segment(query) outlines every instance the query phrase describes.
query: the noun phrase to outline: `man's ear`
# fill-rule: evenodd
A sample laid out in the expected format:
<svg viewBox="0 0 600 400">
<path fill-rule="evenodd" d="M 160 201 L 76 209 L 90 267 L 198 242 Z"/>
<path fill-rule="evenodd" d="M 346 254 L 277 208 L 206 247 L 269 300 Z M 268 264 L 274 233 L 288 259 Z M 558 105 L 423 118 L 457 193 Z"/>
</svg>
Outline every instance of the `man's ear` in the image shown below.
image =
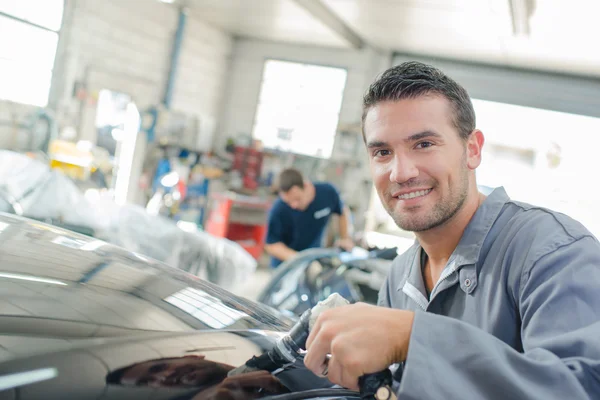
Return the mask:
<svg viewBox="0 0 600 400">
<path fill-rule="evenodd" d="M 468 168 L 473 170 L 477 168 L 481 163 L 482 155 L 482 150 L 485 140 L 483 133 L 480 130 L 476 129 L 469 136 L 467 140 L 466 145 L 467 164 Z"/>
</svg>

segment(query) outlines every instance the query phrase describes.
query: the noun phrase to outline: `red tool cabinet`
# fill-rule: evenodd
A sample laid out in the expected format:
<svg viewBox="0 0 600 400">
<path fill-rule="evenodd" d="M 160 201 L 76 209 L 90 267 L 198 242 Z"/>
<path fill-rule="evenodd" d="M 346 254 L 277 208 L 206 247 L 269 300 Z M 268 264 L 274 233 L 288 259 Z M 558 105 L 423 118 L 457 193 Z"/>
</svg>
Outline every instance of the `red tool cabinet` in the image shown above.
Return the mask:
<svg viewBox="0 0 600 400">
<path fill-rule="evenodd" d="M 211 203 L 205 231 L 215 236 L 229 239 L 238 243 L 256 259 L 258 260 L 262 253 L 264 247 L 266 234 L 268 213 L 271 205 L 270 201 L 256 197 L 240 195 L 234 193 L 228 192 L 223 194 L 216 194 L 211 196 Z"/>
</svg>

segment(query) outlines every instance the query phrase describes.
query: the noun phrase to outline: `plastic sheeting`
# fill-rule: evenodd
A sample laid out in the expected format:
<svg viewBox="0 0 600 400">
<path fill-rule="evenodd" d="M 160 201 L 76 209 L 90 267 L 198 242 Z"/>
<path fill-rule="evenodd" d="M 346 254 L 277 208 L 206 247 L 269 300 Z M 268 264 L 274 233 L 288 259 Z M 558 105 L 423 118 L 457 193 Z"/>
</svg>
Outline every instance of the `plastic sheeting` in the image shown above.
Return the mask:
<svg viewBox="0 0 600 400">
<path fill-rule="evenodd" d="M 103 197 L 93 202 L 87 199 L 74 182 L 58 171 L 52 170 L 45 164 L 18 153 L 0 150 L 0 211 L 14 212 L 8 204 L 12 203 L 23 216 L 45 221 L 57 221 L 61 224 L 77 226 L 93 231 L 96 238 L 163 262 L 174 267 L 181 269 L 233 291 L 249 278 L 255 270 L 257 265 L 256 260 L 237 243 L 223 238 L 218 238 L 201 231 L 192 233 L 181 230 L 172 220 L 159 216 L 153 216 L 147 213 L 144 208 L 134 205 L 119 206 L 111 200 Z"/>
</svg>

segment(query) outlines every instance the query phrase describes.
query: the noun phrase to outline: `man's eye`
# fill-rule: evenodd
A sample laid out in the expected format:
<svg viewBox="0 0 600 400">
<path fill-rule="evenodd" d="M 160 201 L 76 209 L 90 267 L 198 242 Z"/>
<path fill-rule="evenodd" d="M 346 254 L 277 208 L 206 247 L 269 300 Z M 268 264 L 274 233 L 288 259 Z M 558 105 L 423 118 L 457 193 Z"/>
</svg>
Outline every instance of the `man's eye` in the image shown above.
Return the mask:
<svg viewBox="0 0 600 400">
<path fill-rule="evenodd" d="M 377 150 L 374 152 L 374 156 L 378 157 L 382 157 L 390 155 L 392 153 L 388 150 Z"/>
<path fill-rule="evenodd" d="M 433 143 L 425 141 L 426 142 L 421 142 L 416 145 L 416 148 L 420 149 L 427 148 L 433 146 Z"/>
</svg>

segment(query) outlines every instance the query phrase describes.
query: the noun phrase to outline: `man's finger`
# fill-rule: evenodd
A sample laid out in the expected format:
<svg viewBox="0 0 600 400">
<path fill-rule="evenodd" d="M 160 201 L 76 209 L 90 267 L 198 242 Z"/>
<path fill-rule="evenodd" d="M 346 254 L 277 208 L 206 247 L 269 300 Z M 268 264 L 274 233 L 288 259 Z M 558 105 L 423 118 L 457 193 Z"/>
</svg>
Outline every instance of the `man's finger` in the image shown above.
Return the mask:
<svg viewBox="0 0 600 400">
<path fill-rule="evenodd" d="M 311 345 L 307 347 L 308 352 L 304 359 L 305 366 L 310 370 L 317 375 L 322 375 L 324 368 L 324 363 L 328 354 L 330 353 L 330 346 L 331 342 L 322 334 L 321 330 L 316 336 Z"/>
<path fill-rule="evenodd" d="M 342 370 L 341 382 L 339 384 L 344 387 L 351 390 L 359 390 L 358 384 L 358 380 L 359 376 L 356 375 L 355 371 L 354 371 L 350 368 L 347 367 Z"/>
<path fill-rule="evenodd" d="M 306 349 L 309 349 L 314 339 L 318 334 L 321 328 L 322 323 L 321 318 L 317 318 L 313 326 L 310 330 L 309 337 L 307 338 L 306 345 Z"/>
<path fill-rule="evenodd" d="M 337 362 L 337 360 L 333 356 L 329 359 L 328 366 L 328 373 L 327 377 L 329 381 L 335 384 L 341 384 L 342 376 L 342 370 L 343 368 L 341 364 Z"/>
</svg>

